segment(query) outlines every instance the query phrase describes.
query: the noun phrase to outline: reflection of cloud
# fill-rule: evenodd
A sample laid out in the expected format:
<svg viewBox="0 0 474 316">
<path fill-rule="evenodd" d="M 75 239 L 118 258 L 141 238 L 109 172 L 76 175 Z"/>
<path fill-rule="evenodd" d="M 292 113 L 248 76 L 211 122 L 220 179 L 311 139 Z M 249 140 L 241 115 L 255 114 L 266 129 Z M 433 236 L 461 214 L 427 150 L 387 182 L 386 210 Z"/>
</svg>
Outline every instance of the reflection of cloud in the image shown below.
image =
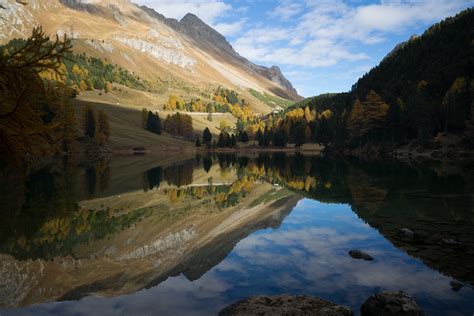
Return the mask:
<svg viewBox="0 0 474 316">
<path fill-rule="evenodd" d="M 194 282 L 190 282 L 183 276 L 170 278 L 154 288 L 110 299 L 98 298 L 86 298 L 78 302 L 55 303 L 18 311 L 21 315 L 64 314 L 91 315 L 122 314 L 147 315 L 210 315 L 232 302 L 243 297 L 260 294 L 275 294 L 284 293 L 316 295 L 340 304 L 350 305 L 356 310 L 369 295 L 380 290 L 403 290 L 415 296 L 425 310 L 434 301 L 438 307 L 442 303 L 447 309 L 459 306 L 464 308 L 474 307 L 473 290 L 464 288 L 458 293 L 451 291 L 448 278 L 442 276 L 394 247 L 374 230 L 357 218 L 347 205 L 331 205 L 305 200 L 294 209 L 278 230 L 267 229 L 257 232 L 239 242 L 225 260 Z M 360 249 L 366 251 L 376 259 L 371 262 L 353 259 L 347 255 L 350 249 Z M 1 311 L 3 316 L 11 314 Z"/>
<path fill-rule="evenodd" d="M 273 232 L 267 231 L 252 235 L 236 247 L 235 251 L 244 266 L 265 266 L 285 273 L 270 275 L 268 282 L 282 288 L 298 290 L 304 289 L 304 293 L 318 293 L 330 298 L 343 295 L 346 304 L 358 305 L 374 288 L 390 290 L 402 290 L 421 297 L 431 296 L 446 301 L 459 299 L 450 289 L 447 279 L 412 259 L 392 246 L 368 225 L 359 220 L 352 212 L 347 212 L 348 206 L 325 206 L 315 202 L 317 207 L 312 209 L 307 205 L 300 205 L 304 214 L 293 213 L 282 227 L 283 231 Z M 346 253 L 352 249 L 364 249 L 376 258 L 373 262 L 360 261 L 350 258 Z M 295 281 L 294 275 L 298 275 L 299 282 Z M 285 271 L 292 271 L 292 275 L 288 275 Z"/>
</svg>

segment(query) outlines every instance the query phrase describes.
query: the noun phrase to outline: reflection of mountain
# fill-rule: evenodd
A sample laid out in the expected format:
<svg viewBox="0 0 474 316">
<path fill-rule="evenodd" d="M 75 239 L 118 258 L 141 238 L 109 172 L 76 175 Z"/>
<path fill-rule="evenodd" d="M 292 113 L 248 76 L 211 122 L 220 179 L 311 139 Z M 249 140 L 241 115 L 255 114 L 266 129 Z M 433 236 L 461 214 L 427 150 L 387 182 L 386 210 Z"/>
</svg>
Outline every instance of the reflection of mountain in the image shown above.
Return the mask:
<svg viewBox="0 0 474 316">
<path fill-rule="evenodd" d="M 53 300 L 77 299 L 93 293 L 103 296 L 115 296 L 154 286 L 172 276 L 183 274 L 190 280 L 197 279 L 225 258 L 238 242 L 257 230 L 269 227 L 277 228 L 302 196 L 330 203 L 348 203 L 358 216 L 374 227 L 397 247 L 403 249 L 432 268 L 463 281 L 473 282 L 474 245 L 472 183 L 472 168 L 467 167 L 445 173 L 442 169 L 417 168 L 401 164 L 368 164 L 291 155 L 275 154 L 250 158 L 230 156 L 198 158 L 185 162 L 183 167 L 157 166 L 153 163 L 117 161 L 110 164 L 108 187 L 101 192 L 100 180 L 95 181 L 96 194 L 87 198 L 87 191 L 79 189 L 81 200 L 74 199 L 74 188 L 66 189 L 74 174 L 82 175 L 86 172 L 66 172 L 67 180 L 47 174 L 37 174 L 26 182 L 27 191 L 22 191 L 25 206 L 14 216 L 5 218 L 0 227 L 0 263 L 0 301 L 4 307 L 22 306 Z M 413 242 L 398 238 L 396 233 L 406 226 L 418 235 Z M 94 170 L 96 177 L 109 167 L 100 163 Z M 449 245 L 448 239 L 462 242 L 462 248 Z M 44 189 L 44 184 L 51 186 L 51 193 Z M 85 177 L 79 177 L 82 187 Z M 133 175 L 134 165 L 139 171 Z M 52 169 L 57 176 L 60 169 Z"/>
<path fill-rule="evenodd" d="M 138 212 L 146 212 L 120 229 L 97 239 L 71 245 L 70 255 L 61 255 L 49 260 L 40 259 L 18 260 L 7 254 L 1 255 L 0 278 L 0 301 L 3 307 L 24 306 L 47 301 L 77 299 L 93 293 L 103 296 L 113 296 L 134 292 L 161 282 L 170 276 L 183 273 L 191 279 L 196 278 L 221 261 L 237 242 L 258 229 L 269 227 L 277 227 L 299 199 L 298 195 L 275 194 L 273 199 L 254 204 L 258 197 L 269 192 L 275 193 L 288 192 L 282 188 L 276 188 L 267 183 L 252 183 L 250 191 L 250 182 L 239 179 L 233 169 L 224 170 L 215 165 L 207 172 L 201 169 L 194 170 L 190 187 L 172 188 L 164 180 L 157 189 L 155 180 L 153 189 L 125 192 L 121 189 L 120 194 L 79 202 L 80 211 L 60 218 L 82 218 L 83 211 L 88 214 L 86 223 L 92 225 L 102 217 L 91 217 L 87 209 L 106 209 L 103 225 L 119 221 L 125 216 L 129 217 Z M 37 243 L 48 242 L 51 247 L 60 243 L 42 239 L 44 229 L 40 228 L 33 236 L 18 237 L 16 245 L 26 251 L 31 247 L 37 247 Z M 189 193 L 174 200 L 169 194 L 171 190 Z M 216 203 L 223 199 L 232 198 L 235 203 Z M 205 186 L 207 194 L 192 195 Z M 181 184 L 190 182 L 179 177 Z M 58 227 L 67 227 L 60 223 Z M 87 231 L 86 225 L 82 228 Z"/>
<path fill-rule="evenodd" d="M 215 239 L 204 245 L 198 249 L 181 263 L 174 269 L 175 274 L 183 273 L 190 281 L 198 279 L 205 273 L 224 259 L 232 250 L 239 241 L 256 231 L 270 227 L 276 229 L 280 226 L 285 217 L 292 211 L 300 197 L 294 196 L 280 199 L 274 202 L 257 214 L 253 213 L 251 209 L 247 210 L 247 216 L 252 217 L 253 220 L 247 219 L 245 223 L 239 229 L 231 230 L 223 234 L 219 239 Z M 153 286 L 157 284 L 157 280 L 155 280 L 147 286 Z"/>
</svg>

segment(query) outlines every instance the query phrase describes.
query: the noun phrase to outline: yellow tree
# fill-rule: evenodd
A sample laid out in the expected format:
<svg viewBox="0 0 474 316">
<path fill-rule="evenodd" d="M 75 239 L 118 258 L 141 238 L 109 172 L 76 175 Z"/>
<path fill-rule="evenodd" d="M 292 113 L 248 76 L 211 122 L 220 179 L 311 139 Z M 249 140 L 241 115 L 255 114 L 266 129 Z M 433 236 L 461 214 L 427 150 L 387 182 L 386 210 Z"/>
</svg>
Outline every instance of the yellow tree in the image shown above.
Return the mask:
<svg viewBox="0 0 474 316">
<path fill-rule="evenodd" d="M 372 136 L 381 131 L 384 127 L 389 106 L 377 93 L 372 90 L 367 95 L 365 101 L 361 103 L 359 99 L 356 100 L 348 120 L 348 127 L 351 133 L 351 138 L 364 138 Z"/>
<path fill-rule="evenodd" d="M 64 137 L 61 132 L 64 124 L 68 124 L 66 117 L 72 117 L 65 111 L 68 105 L 64 102 L 64 97 L 68 92 L 67 87 L 58 83 L 49 83 L 45 84 L 40 74 L 48 70 L 59 74 L 61 69 L 63 56 L 71 50 L 71 42 L 66 38 L 60 40 L 58 36 L 52 43 L 40 27 L 36 27 L 29 38 L 20 46 L 6 48 L 6 52 L 0 55 L 0 150 L 5 158 L 9 158 L 17 162 L 34 158 L 36 155 L 56 152 L 60 150 L 57 146 Z M 44 115 L 46 109 L 48 116 Z"/>
</svg>

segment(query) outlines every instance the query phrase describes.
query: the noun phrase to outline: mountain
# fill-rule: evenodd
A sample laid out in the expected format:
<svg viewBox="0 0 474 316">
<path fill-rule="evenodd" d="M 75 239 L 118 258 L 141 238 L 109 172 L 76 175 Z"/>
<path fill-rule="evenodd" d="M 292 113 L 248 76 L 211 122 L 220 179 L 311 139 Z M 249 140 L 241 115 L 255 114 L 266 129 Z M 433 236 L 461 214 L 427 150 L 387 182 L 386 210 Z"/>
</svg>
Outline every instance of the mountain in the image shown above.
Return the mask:
<svg viewBox="0 0 474 316">
<path fill-rule="evenodd" d="M 202 89 L 208 85 L 223 85 L 229 88 L 245 90 L 251 88 L 263 93 L 269 93 L 286 99 L 297 100 L 301 98 L 291 84 L 276 66 L 269 68 L 254 64 L 238 54 L 223 36 L 192 14 L 188 14 L 179 21 L 167 18 L 150 8 L 137 6 L 128 0 L 111 1 L 101 0 L 30 0 L 27 5 L 21 5 L 12 0 L 6 0 L 1 3 L 5 9 L 0 12 L 0 44 L 4 44 L 14 38 L 29 36 L 33 27 L 39 23 L 47 34 L 67 35 L 72 38 L 75 52 L 105 59 L 145 78 L 152 82 L 159 80 L 163 81 L 171 78 L 175 81 L 182 81 Z M 266 112 L 272 109 L 262 103 L 255 107 L 256 112 Z"/>
<path fill-rule="evenodd" d="M 292 100 L 297 100 L 301 99 L 296 90 L 292 85 L 283 75 L 278 66 L 273 66 L 269 68 L 257 65 L 249 61 L 237 53 L 223 35 L 219 33 L 206 24 L 194 14 L 189 13 L 183 17 L 181 21 L 166 18 L 152 9 L 145 6 L 140 7 L 151 16 L 158 19 L 178 32 L 187 36 L 191 39 L 196 46 L 218 58 L 229 62 L 238 67 L 242 67 L 248 71 L 251 75 L 260 75 L 270 80 L 280 86 L 275 89 L 271 89 L 275 94 L 281 97 Z"/>
<path fill-rule="evenodd" d="M 316 119 L 310 123 L 313 141 L 336 147 L 357 148 L 367 146 L 389 151 L 408 145 L 406 149 L 416 155 L 418 149 L 434 157 L 472 154 L 474 129 L 474 70 L 473 49 L 474 9 L 470 8 L 429 28 L 420 36 L 413 36 L 408 40 L 398 45 L 376 66 L 356 82 L 348 93 L 329 94 L 307 99 L 288 108 L 286 113 L 306 106 L 315 112 Z"/>
</svg>

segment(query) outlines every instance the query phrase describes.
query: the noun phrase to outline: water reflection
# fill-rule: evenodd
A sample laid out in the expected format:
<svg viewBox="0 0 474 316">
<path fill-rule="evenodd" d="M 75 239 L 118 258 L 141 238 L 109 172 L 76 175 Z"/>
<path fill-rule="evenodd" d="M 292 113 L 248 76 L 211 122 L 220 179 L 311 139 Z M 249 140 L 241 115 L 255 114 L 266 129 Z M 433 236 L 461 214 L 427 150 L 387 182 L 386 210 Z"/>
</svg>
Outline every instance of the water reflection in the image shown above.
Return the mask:
<svg viewBox="0 0 474 316">
<path fill-rule="evenodd" d="M 145 312 L 208 314 L 237 299 L 256 294 L 294 293 L 312 294 L 356 308 L 366 296 L 381 289 L 404 290 L 415 296 L 427 311 L 465 314 L 473 311 L 474 251 L 473 168 L 470 164 L 455 167 L 436 165 L 411 166 L 399 163 L 365 163 L 299 155 L 265 154 L 247 156 L 223 155 L 196 156 L 180 164 L 159 164 L 144 157 L 102 160 L 88 163 L 60 162 L 31 172 L 22 179 L 14 179 L 10 170 L 3 170 L 5 184 L 17 180 L 18 187 L 4 186 L 0 194 L 6 202 L 1 208 L 4 219 L 0 225 L 0 306 L 11 309 L 0 310 L 1 314 L 83 312 L 102 310 L 135 314 Z M 355 261 L 346 254 L 350 249 L 363 249 L 375 258 L 374 262 Z M 88 298 L 78 301 L 37 305 L 23 309 L 14 308 L 58 300 L 75 300 L 97 293 L 110 299 Z M 409 228 L 417 234 L 415 239 L 402 238 L 398 233 L 401 228 Z M 458 292 L 453 291 L 449 283 L 453 278 L 465 284 Z"/>
</svg>

